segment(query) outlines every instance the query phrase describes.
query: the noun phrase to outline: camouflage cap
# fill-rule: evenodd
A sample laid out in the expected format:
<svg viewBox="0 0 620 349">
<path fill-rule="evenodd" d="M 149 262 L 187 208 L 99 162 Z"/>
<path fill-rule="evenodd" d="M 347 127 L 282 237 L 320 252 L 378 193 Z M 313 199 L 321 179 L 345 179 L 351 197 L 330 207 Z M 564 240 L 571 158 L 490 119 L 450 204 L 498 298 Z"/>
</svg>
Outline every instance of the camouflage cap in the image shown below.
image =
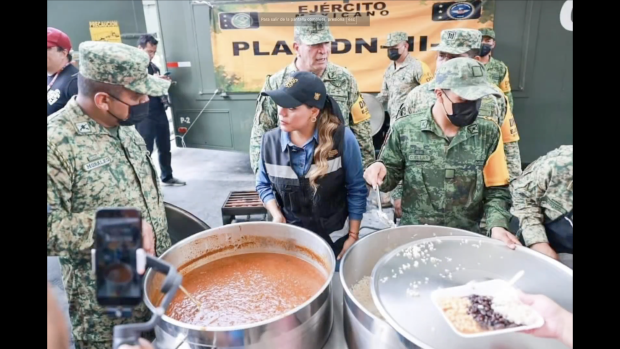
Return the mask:
<svg viewBox="0 0 620 349">
<path fill-rule="evenodd" d="M 439 45 L 431 49 L 433 50 L 457 55 L 465 53 L 472 49 L 479 48 L 481 47 L 482 35 L 479 30 L 459 28 L 460 29 L 446 29 L 441 32 L 441 40 Z"/>
<path fill-rule="evenodd" d="M 430 90 L 439 89 L 451 90 L 457 95 L 467 100 L 477 100 L 487 95 L 495 94 L 499 96 L 498 92 L 488 80 L 486 70 L 483 64 L 475 60 L 468 57 L 458 57 L 447 61 L 438 68 L 435 77 L 435 83 L 427 88 Z"/>
<path fill-rule="evenodd" d="M 148 74 L 149 57 L 147 53 L 135 47 L 120 43 L 115 43 L 99 41 L 86 41 L 79 45 L 80 60 L 79 67 L 80 74 L 86 78 L 99 82 L 111 84 L 120 85 L 134 92 L 151 96 L 161 96 L 166 94 L 171 82 Z"/>
<path fill-rule="evenodd" d="M 333 42 L 335 40 L 329 28 L 328 17 L 321 15 L 309 15 L 305 16 L 296 17 L 294 33 L 295 38 L 300 40 L 303 44 L 312 45 L 329 42 Z"/>
<path fill-rule="evenodd" d="M 398 31 L 400 32 L 395 32 L 387 34 L 387 40 L 386 45 L 381 45 L 381 48 L 386 48 L 394 46 L 400 43 L 400 42 L 407 41 L 408 39 L 407 34 L 404 32 Z"/>
<path fill-rule="evenodd" d="M 493 29 L 491 28 L 482 28 L 478 30 L 481 32 L 482 36 L 487 36 L 493 38 L 491 39 L 495 39 L 495 33 Z"/>
</svg>

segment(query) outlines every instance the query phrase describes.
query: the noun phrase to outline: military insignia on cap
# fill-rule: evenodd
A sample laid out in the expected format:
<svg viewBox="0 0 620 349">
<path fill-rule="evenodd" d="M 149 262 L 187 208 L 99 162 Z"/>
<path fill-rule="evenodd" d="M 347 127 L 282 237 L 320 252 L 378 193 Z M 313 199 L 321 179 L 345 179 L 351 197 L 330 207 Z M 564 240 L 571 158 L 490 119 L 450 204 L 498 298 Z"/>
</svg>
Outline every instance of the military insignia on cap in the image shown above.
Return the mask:
<svg viewBox="0 0 620 349">
<path fill-rule="evenodd" d="M 298 81 L 298 79 L 294 78 L 289 78 L 284 84 L 285 87 L 290 88 L 295 85 Z"/>
<path fill-rule="evenodd" d="M 482 69 L 482 67 L 478 66 L 472 66 L 472 76 L 475 77 L 482 77 L 484 75 Z"/>
<path fill-rule="evenodd" d="M 312 32 L 316 33 L 321 31 L 325 29 L 325 25 L 322 21 L 318 20 L 310 22 L 312 23 Z"/>
<path fill-rule="evenodd" d="M 315 100 L 319 100 L 321 94 L 319 93 L 315 93 L 314 98 Z"/>
<path fill-rule="evenodd" d="M 77 126 L 78 133 L 84 134 L 89 133 L 91 132 L 90 125 L 86 122 L 79 122 L 81 123 L 76 123 L 76 128 Z"/>
<path fill-rule="evenodd" d="M 456 38 L 456 32 L 454 31 L 449 31 L 447 34 L 447 39 L 452 40 Z"/>
</svg>

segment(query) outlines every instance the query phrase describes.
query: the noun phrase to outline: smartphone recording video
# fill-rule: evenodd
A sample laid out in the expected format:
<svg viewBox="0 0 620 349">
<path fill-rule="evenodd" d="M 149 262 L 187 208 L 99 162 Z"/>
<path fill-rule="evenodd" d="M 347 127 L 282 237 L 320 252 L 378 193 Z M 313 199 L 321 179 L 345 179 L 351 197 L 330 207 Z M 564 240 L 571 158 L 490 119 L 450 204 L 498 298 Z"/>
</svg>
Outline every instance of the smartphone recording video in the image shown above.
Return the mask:
<svg viewBox="0 0 620 349">
<path fill-rule="evenodd" d="M 131 307 L 138 305 L 142 300 L 142 275 L 138 274 L 136 251 L 142 247 L 141 215 L 139 210 L 131 208 L 105 208 L 97 211 L 95 222 L 96 276 L 97 298 L 99 305 L 112 307 L 117 306 Z"/>
</svg>

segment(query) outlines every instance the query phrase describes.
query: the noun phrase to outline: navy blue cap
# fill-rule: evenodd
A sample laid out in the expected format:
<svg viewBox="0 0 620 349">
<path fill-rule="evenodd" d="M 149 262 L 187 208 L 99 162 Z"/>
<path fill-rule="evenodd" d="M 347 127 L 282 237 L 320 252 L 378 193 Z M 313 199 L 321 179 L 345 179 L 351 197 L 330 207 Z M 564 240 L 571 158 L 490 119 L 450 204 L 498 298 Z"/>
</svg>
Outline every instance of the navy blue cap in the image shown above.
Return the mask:
<svg viewBox="0 0 620 349">
<path fill-rule="evenodd" d="M 321 79 L 311 72 L 298 71 L 291 74 L 277 90 L 261 92 L 261 96 L 270 96 L 278 106 L 285 108 L 294 108 L 304 104 L 310 107 L 315 107 L 320 109 L 324 108 L 326 102 L 327 94 L 325 86 Z"/>
</svg>

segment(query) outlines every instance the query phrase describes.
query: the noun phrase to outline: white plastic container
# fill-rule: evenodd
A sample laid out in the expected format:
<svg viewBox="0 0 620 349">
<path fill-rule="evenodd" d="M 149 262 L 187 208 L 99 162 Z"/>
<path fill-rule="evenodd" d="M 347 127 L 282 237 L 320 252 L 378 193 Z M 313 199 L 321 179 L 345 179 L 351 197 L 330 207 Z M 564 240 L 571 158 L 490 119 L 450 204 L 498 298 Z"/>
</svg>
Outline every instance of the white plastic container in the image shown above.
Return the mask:
<svg viewBox="0 0 620 349">
<path fill-rule="evenodd" d="M 527 326 L 523 325 L 514 327 L 501 329 L 484 331 L 479 333 L 462 333 L 456 328 L 448 318 L 442 309 L 441 304 L 441 300 L 445 298 L 456 297 L 467 297 L 471 295 L 488 296 L 493 296 L 503 290 L 511 287 L 506 281 L 499 279 L 474 283 L 470 283 L 460 286 L 435 290 L 431 294 L 432 301 L 445 320 L 456 334 L 466 338 L 472 338 L 496 335 L 533 329 L 542 327 L 544 324 L 544 319 L 535 311 L 533 311 L 537 319 L 534 324 Z"/>
</svg>

